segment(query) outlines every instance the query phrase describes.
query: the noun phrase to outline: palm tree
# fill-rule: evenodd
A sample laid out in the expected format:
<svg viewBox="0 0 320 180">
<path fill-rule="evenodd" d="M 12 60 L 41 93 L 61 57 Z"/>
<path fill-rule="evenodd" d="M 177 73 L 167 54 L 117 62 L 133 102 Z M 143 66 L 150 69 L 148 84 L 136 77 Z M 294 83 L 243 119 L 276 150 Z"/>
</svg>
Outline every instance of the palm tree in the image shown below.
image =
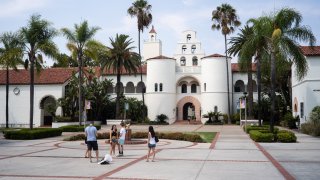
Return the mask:
<svg viewBox="0 0 320 180">
<path fill-rule="evenodd" d="M 145 0 L 136 0 L 132 5 L 127 11 L 130 16 L 133 17 L 137 17 L 138 35 L 138 47 L 139 55 L 141 58 L 140 43 L 140 31 L 143 32 L 143 30 L 146 26 L 146 28 L 150 25 L 152 21 L 152 17 L 151 10 L 152 6 Z M 142 77 L 142 63 L 140 58 L 140 74 L 141 82 L 143 82 Z M 145 87 L 142 91 L 142 96 L 143 106 L 144 108 L 144 95 Z M 143 116 L 145 115 L 143 112 Z"/>
<path fill-rule="evenodd" d="M 232 37 L 230 41 L 231 47 L 228 49 L 228 53 L 233 56 L 238 55 L 239 57 L 238 61 L 240 69 L 243 70 L 247 71 L 248 75 L 248 116 L 252 118 L 253 112 L 253 97 L 252 76 L 252 58 L 254 55 L 256 50 L 253 48 L 246 49 L 245 47 L 247 46 L 250 37 L 252 37 L 253 33 L 253 29 L 247 25 L 244 28 L 240 29 L 240 32 L 237 37 Z"/>
<path fill-rule="evenodd" d="M 83 112 L 82 88 L 83 80 L 83 74 L 82 70 L 83 62 L 87 54 L 87 58 L 91 54 L 89 46 L 99 44 L 101 44 L 93 39 L 95 33 L 101 28 L 97 27 L 89 27 L 87 21 L 85 21 L 79 24 L 74 24 L 74 31 L 71 30 L 67 28 L 62 28 L 61 30 L 63 34 L 68 40 L 69 41 L 67 45 L 68 49 L 72 52 L 73 56 L 76 56 L 78 62 L 79 74 L 79 94 L 78 98 L 79 108 L 79 125 L 81 125 L 81 123 Z"/>
<path fill-rule="evenodd" d="M 212 21 L 214 22 L 212 26 L 212 30 L 220 30 L 221 28 L 221 31 L 224 36 L 225 42 L 225 54 L 226 58 L 227 78 L 227 86 L 228 106 L 228 121 L 229 125 L 231 123 L 230 116 L 230 102 L 229 77 L 227 49 L 227 35 L 233 32 L 234 32 L 235 27 L 237 27 L 241 24 L 236 13 L 236 11 L 231 5 L 227 4 L 221 4 L 223 5 L 217 7 L 212 13 Z"/>
<path fill-rule="evenodd" d="M 37 70 L 41 68 L 43 63 L 42 54 L 43 54 L 54 59 L 58 52 L 58 48 L 52 39 L 57 35 L 57 31 L 52 27 L 51 28 L 51 23 L 44 19 L 41 19 L 41 15 L 32 15 L 26 27 L 21 28 L 21 32 L 23 39 L 26 52 L 28 56 L 28 58 L 25 63 L 26 67 L 30 62 L 30 129 L 34 128 L 33 127 L 33 123 L 34 93 L 34 71 L 35 65 Z"/>
<path fill-rule="evenodd" d="M 101 69 L 112 69 L 114 73 L 118 74 L 117 75 L 116 92 L 117 96 L 116 97 L 116 118 L 120 118 L 120 105 L 121 91 L 120 93 L 121 74 L 125 71 L 126 71 L 130 74 L 132 73 L 136 73 L 138 68 L 140 65 L 140 55 L 132 51 L 135 47 L 131 46 L 132 42 L 133 43 L 132 39 L 128 39 L 129 37 L 130 36 L 121 34 L 119 35 L 117 34 L 115 38 L 116 39 L 110 38 L 111 47 L 109 47 L 109 55 L 106 59 L 102 59 L 101 64 Z"/>
<path fill-rule="evenodd" d="M 278 59 L 286 59 L 292 62 L 296 67 L 296 74 L 299 81 L 306 75 L 308 68 L 307 64 L 306 59 L 302 52 L 298 41 L 308 42 L 310 46 L 313 46 L 316 41 L 316 39 L 312 32 L 308 27 L 304 26 L 300 26 L 302 19 L 302 15 L 298 12 L 293 9 L 289 8 L 283 8 L 270 18 L 273 22 L 272 26 L 273 30 L 271 36 L 269 36 L 269 50 L 271 57 L 271 113 L 270 131 L 273 132 L 274 121 L 275 101 L 275 81 L 276 73 L 275 61 Z"/>
<path fill-rule="evenodd" d="M 6 32 L 8 33 L 3 33 L 0 37 L 0 41 L 3 45 L 3 46 L 0 50 L 0 64 L 4 66 L 6 69 L 6 128 L 8 128 L 9 120 L 9 83 L 10 85 L 9 76 L 9 69 L 12 68 L 16 70 L 17 70 L 17 65 L 19 64 L 23 64 L 22 57 L 23 59 L 23 44 L 21 40 L 21 36 L 17 33 L 16 33 Z"/>
</svg>

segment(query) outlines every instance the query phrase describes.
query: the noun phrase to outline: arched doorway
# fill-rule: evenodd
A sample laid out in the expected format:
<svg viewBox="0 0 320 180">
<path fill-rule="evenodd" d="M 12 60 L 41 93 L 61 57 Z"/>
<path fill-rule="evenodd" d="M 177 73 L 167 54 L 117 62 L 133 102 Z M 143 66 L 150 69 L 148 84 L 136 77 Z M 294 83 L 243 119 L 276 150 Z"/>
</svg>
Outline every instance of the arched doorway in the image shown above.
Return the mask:
<svg viewBox="0 0 320 180">
<path fill-rule="evenodd" d="M 177 114 L 177 120 L 188 120 L 188 106 L 189 108 L 191 104 L 193 108 L 192 109 L 194 114 L 194 120 L 197 121 L 201 121 L 201 106 L 200 102 L 197 98 L 190 96 L 186 96 L 178 101 L 177 106 L 177 110 L 176 108 Z"/>
<path fill-rule="evenodd" d="M 193 104 L 189 102 L 187 103 L 183 106 L 183 120 L 187 120 L 192 118 L 189 116 L 193 116 L 192 120 L 193 119 L 195 119 L 194 115 L 195 113 L 195 109 Z"/>
<path fill-rule="evenodd" d="M 43 98 L 40 103 L 41 115 L 41 125 L 46 126 L 51 126 L 53 121 L 53 113 L 55 113 L 57 105 L 55 104 L 57 103 L 55 99 L 56 98 L 54 98 L 50 96 L 47 96 Z"/>
</svg>

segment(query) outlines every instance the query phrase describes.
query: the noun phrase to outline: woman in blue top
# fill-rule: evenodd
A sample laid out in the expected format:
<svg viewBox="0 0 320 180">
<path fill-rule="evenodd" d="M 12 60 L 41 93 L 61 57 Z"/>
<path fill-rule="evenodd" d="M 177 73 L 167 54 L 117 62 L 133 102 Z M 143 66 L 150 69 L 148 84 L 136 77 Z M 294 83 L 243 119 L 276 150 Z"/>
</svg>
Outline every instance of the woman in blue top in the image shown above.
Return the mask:
<svg viewBox="0 0 320 180">
<path fill-rule="evenodd" d="M 154 163 L 155 155 L 155 146 L 156 148 L 155 133 L 153 127 L 154 126 L 149 126 L 148 139 L 148 149 L 147 160 L 145 161 L 149 162 L 150 151 L 151 152 L 152 150 L 153 156 L 152 160 Z"/>
</svg>

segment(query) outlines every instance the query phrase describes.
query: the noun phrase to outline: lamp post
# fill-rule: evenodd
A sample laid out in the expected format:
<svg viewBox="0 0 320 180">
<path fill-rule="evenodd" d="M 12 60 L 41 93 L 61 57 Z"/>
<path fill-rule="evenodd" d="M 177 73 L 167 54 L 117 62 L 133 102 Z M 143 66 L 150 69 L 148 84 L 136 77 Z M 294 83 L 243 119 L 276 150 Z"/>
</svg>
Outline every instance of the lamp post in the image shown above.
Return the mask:
<svg viewBox="0 0 320 180">
<path fill-rule="evenodd" d="M 246 102 L 247 92 L 244 92 L 243 95 L 244 95 L 245 107 L 245 132 L 248 132 L 246 131 L 247 127 L 247 113 L 246 108 L 247 100 Z"/>
</svg>

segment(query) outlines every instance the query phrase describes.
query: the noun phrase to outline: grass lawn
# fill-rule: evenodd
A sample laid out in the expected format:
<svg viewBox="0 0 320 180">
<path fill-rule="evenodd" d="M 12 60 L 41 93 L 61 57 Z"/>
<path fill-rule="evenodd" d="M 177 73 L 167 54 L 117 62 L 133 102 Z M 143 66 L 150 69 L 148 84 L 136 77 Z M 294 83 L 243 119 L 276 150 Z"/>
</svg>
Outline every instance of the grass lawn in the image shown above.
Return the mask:
<svg viewBox="0 0 320 180">
<path fill-rule="evenodd" d="M 216 136 L 216 132 L 193 132 L 190 134 L 196 134 L 200 135 L 200 137 L 205 141 L 203 142 L 210 143 L 211 143 L 215 137 Z"/>
</svg>

